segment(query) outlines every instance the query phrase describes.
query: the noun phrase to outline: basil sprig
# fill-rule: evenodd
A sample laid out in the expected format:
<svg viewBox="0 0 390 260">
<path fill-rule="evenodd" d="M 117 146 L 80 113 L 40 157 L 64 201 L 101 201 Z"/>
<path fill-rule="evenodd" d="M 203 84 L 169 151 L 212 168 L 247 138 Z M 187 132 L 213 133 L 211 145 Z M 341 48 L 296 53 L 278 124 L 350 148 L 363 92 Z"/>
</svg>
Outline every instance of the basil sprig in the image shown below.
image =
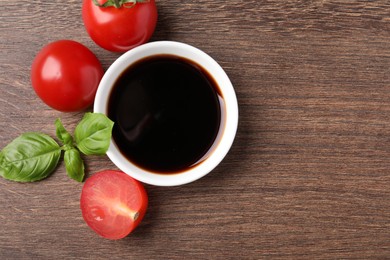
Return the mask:
<svg viewBox="0 0 390 260">
<path fill-rule="evenodd" d="M 104 155 L 108 149 L 111 137 L 113 122 L 103 114 L 97 113 L 86 113 L 81 121 L 76 127 L 74 133 L 75 138 L 66 130 L 59 119 L 55 120 L 57 138 L 64 144 L 61 146 L 52 138 L 46 134 L 35 132 L 24 133 L 15 139 L 0 151 L 0 176 L 9 180 L 21 182 L 31 182 L 41 180 L 52 174 L 59 162 L 61 156 L 61 152 L 64 151 L 64 159 L 66 171 L 69 177 L 77 181 L 82 182 L 85 174 L 84 164 L 80 152 L 86 155 Z"/>
</svg>

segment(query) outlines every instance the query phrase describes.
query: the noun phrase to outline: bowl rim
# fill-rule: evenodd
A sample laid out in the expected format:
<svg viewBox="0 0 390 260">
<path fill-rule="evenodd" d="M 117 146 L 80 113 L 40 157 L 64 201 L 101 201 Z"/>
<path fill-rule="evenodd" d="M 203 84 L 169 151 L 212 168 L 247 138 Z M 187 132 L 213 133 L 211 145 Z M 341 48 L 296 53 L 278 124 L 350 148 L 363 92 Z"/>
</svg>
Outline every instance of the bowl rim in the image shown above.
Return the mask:
<svg viewBox="0 0 390 260">
<path fill-rule="evenodd" d="M 216 82 L 223 97 L 225 108 L 224 126 L 220 132 L 220 137 L 213 143 L 217 144 L 211 153 L 201 162 L 185 171 L 177 173 L 169 174 L 154 173 L 140 168 L 127 160 L 117 148 L 112 137 L 107 153 L 110 160 L 122 171 L 141 182 L 157 186 L 176 186 L 190 183 L 201 178 L 206 175 L 219 165 L 230 149 L 234 141 L 236 135 L 238 124 L 238 105 L 237 98 L 232 83 L 223 68 L 210 56 L 201 50 L 189 44 L 173 41 L 157 41 L 144 44 L 134 48 L 123 54 L 114 61 L 105 73 L 98 87 L 95 98 L 93 110 L 96 113 L 102 113 L 107 115 L 107 108 L 108 98 L 112 87 L 121 73 L 133 63 L 144 58 L 155 55 L 173 55 L 188 59 L 201 66 L 213 77 Z"/>
</svg>

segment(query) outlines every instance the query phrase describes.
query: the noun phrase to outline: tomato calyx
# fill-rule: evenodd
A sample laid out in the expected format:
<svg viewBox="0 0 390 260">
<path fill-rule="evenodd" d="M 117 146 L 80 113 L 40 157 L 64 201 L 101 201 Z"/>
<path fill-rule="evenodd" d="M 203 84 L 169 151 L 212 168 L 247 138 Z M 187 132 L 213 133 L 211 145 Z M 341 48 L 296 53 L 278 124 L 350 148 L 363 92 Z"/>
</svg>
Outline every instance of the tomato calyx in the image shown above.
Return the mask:
<svg viewBox="0 0 390 260">
<path fill-rule="evenodd" d="M 137 3 L 143 3 L 150 2 L 150 0 L 108 0 L 106 1 L 102 4 L 100 4 L 98 0 L 93 0 L 93 1 L 96 6 L 103 7 L 110 7 L 121 8 L 122 6 L 126 8 L 130 8 L 134 7 Z"/>
</svg>

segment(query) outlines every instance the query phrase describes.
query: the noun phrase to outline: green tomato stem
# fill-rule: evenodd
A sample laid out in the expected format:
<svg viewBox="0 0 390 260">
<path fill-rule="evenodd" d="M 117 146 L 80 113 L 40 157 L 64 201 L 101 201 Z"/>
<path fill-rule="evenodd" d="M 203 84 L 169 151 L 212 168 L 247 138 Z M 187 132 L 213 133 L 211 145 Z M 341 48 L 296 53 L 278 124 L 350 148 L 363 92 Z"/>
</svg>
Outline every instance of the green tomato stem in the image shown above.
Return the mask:
<svg viewBox="0 0 390 260">
<path fill-rule="evenodd" d="M 116 8 L 120 8 L 121 6 L 120 1 L 118 0 L 114 0 L 114 5 Z"/>
<path fill-rule="evenodd" d="M 96 6 L 103 7 L 110 7 L 121 8 L 122 6 L 127 8 L 131 8 L 135 6 L 138 3 L 146 3 L 151 1 L 149 0 L 107 0 L 102 4 L 99 3 L 98 0 L 92 0 Z"/>
</svg>

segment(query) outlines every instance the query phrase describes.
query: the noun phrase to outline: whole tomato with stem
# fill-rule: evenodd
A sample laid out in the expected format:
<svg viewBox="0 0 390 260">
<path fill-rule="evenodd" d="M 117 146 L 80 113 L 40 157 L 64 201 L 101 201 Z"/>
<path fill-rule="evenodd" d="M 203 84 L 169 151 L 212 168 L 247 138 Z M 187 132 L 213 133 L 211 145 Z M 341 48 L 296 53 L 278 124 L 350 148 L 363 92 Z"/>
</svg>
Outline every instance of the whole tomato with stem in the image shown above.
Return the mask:
<svg viewBox="0 0 390 260">
<path fill-rule="evenodd" d="M 112 52 L 125 52 L 137 46 L 147 42 L 151 37 L 155 29 L 158 15 L 155 0 L 105 0 L 83 0 L 82 11 L 82 17 L 86 30 L 94 42 L 101 47 Z"/>
</svg>

